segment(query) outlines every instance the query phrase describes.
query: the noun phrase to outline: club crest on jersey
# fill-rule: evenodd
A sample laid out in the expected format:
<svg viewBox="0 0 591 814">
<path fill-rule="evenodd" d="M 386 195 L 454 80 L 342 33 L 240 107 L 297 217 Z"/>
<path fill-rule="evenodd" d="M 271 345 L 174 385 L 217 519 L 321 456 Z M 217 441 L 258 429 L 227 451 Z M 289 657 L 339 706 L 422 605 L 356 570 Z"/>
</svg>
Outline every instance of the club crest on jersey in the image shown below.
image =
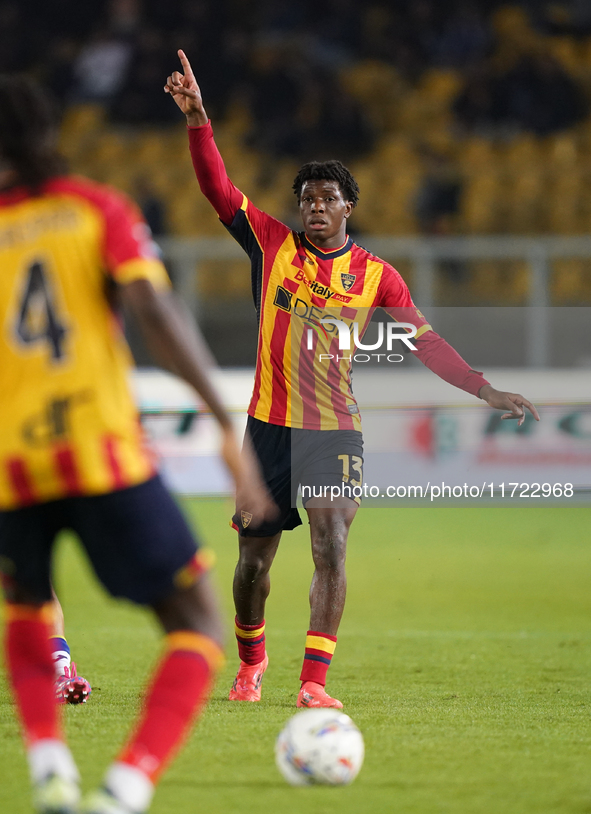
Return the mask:
<svg viewBox="0 0 591 814">
<path fill-rule="evenodd" d="M 251 521 L 253 517 L 254 516 L 250 513 L 243 510 L 241 512 L 241 517 L 243 528 L 247 528 Z"/>
<path fill-rule="evenodd" d="M 341 273 L 341 282 L 344 290 L 349 291 L 355 283 L 356 279 L 356 275 L 348 273 Z"/>
</svg>

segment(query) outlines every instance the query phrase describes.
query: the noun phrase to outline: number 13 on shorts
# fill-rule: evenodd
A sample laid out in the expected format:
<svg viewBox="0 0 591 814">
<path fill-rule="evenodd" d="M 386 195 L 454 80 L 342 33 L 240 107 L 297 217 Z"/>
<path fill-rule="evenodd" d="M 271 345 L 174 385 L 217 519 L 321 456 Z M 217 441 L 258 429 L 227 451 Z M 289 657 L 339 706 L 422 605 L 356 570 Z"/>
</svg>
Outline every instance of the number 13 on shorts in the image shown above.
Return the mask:
<svg viewBox="0 0 591 814">
<path fill-rule="evenodd" d="M 360 456 L 344 454 L 337 457 L 342 462 L 343 472 L 343 482 L 348 483 L 354 486 L 361 486 L 363 477 L 362 470 L 363 459 Z M 358 474 L 358 479 L 351 477 L 352 472 Z"/>
</svg>

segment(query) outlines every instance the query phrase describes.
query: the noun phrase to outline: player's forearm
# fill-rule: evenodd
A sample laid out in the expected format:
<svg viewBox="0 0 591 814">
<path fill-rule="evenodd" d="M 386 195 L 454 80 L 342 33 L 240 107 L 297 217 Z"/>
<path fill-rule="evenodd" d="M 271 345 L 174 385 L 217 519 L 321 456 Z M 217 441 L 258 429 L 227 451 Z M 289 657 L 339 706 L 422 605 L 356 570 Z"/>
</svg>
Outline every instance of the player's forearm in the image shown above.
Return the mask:
<svg viewBox="0 0 591 814">
<path fill-rule="evenodd" d="M 210 122 L 200 126 L 188 126 L 189 145 L 194 168 L 201 190 L 213 206 L 222 222 L 227 225 L 231 224 L 243 201 L 243 195 L 232 183 L 228 177 L 222 158 L 214 141 L 212 128 Z"/>
<path fill-rule="evenodd" d="M 227 429 L 232 425 L 229 416 L 209 378 L 207 366 L 210 357 L 204 359 L 201 350 L 201 344 L 192 324 L 176 300 L 175 295 L 171 293 L 156 292 L 146 281 L 140 280 L 125 286 L 123 293 L 124 303 L 136 321 L 149 350 L 155 361 L 165 369 L 181 378 L 194 388 L 203 400 L 222 428 Z"/>
<path fill-rule="evenodd" d="M 441 337 L 433 331 L 428 331 L 419 338 L 413 341 L 417 348 L 415 354 L 423 364 L 442 379 L 472 395 L 479 397 L 479 392 L 484 386 L 489 384 L 480 372 L 473 370 L 463 358 Z"/>
</svg>

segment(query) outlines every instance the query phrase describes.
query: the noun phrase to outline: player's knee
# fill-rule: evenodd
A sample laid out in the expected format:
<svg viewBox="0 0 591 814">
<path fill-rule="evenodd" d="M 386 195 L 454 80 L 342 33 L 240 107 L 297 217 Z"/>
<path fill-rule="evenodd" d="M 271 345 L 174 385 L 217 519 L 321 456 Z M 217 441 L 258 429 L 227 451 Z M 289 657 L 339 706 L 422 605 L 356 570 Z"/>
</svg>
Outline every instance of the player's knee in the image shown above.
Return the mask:
<svg viewBox="0 0 591 814">
<path fill-rule="evenodd" d="M 259 580 L 267 575 L 269 571 L 271 563 L 265 557 L 251 553 L 247 556 L 241 556 L 238 565 L 238 569 L 241 579 L 249 583 L 255 583 Z"/>
<path fill-rule="evenodd" d="M 346 546 L 347 536 L 345 532 L 341 530 L 327 529 L 321 529 L 314 537 L 312 541 L 312 551 L 314 563 L 317 570 L 323 570 L 336 571 L 344 569 L 346 556 Z"/>
<path fill-rule="evenodd" d="M 255 582 L 267 575 L 272 564 L 276 550 L 276 545 L 275 547 L 252 545 L 241 543 L 238 565 L 238 570 L 242 579 L 251 582 Z"/>
</svg>

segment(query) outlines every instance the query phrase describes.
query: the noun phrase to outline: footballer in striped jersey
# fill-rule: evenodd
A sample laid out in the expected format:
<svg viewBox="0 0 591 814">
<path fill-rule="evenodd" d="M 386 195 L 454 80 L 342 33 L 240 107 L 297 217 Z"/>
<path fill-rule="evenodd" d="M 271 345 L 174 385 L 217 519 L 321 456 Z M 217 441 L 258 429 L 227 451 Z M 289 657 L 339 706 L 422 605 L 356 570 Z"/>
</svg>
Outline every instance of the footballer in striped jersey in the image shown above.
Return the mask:
<svg viewBox="0 0 591 814">
<path fill-rule="evenodd" d="M 248 505 L 237 505 L 233 523 L 239 534 L 239 558 L 234 579 L 235 627 L 241 664 L 229 697 L 234 700 L 258 701 L 261 696 L 261 681 L 268 664 L 265 642 L 265 601 L 270 589 L 269 573 L 282 533 L 302 523 L 293 498 L 299 485 L 331 487 L 362 480 L 363 452 L 360 416 L 351 386 L 350 361 L 328 352 L 311 363 L 300 337 L 302 314 L 315 315 L 317 324 L 329 308 L 333 313 L 381 307 L 392 313 L 402 313 L 413 330 L 417 357 L 440 377 L 522 422 L 527 408 L 537 417 L 536 409 L 522 396 L 495 390 L 480 373 L 472 369 L 432 328 L 414 305 L 405 282 L 393 267 L 358 245 L 347 234 L 347 221 L 357 203 L 360 189 L 351 174 L 339 161 L 309 162 L 302 167 L 293 183 L 304 230 L 295 231 L 255 206 L 229 179 L 217 147 L 199 88 L 186 55 L 179 50 L 182 70 L 169 76 L 165 87 L 186 117 L 191 155 L 200 187 L 224 225 L 250 257 L 252 290 L 259 330 L 254 389 L 248 411 L 247 438 L 258 456 L 266 483 L 280 510 L 274 521 L 255 523 Z M 325 691 L 327 673 L 336 645 L 337 633 L 345 601 L 345 559 L 347 535 L 357 509 L 356 501 L 341 494 L 328 508 L 323 498 L 311 497 L 303 501 L 308 516 L 315 569 L 310 592 L 311 611 L 297 706 L 343 706 Z"/>
</svg>

